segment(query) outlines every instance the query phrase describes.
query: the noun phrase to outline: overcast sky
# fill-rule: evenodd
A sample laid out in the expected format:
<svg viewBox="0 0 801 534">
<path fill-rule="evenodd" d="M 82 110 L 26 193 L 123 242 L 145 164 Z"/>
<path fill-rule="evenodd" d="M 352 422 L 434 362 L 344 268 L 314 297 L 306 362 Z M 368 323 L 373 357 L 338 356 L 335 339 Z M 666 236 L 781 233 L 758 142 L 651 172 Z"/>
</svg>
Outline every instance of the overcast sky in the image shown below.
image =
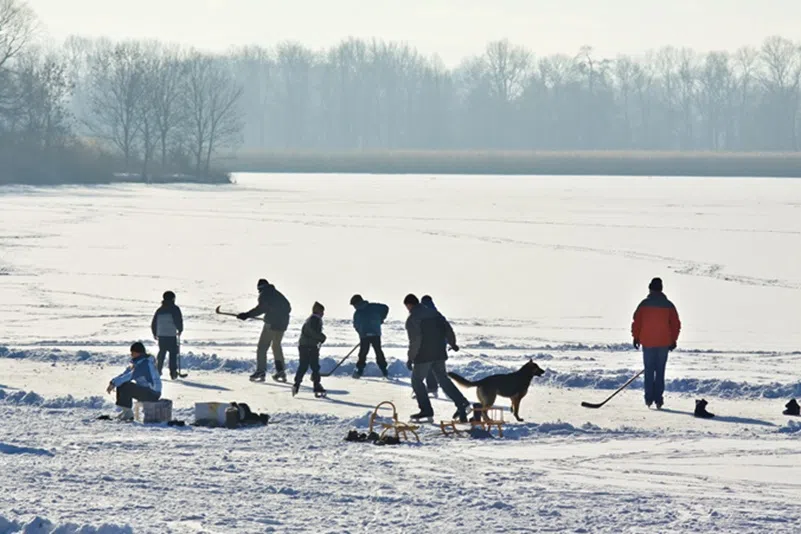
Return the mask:
<svg viewBox="0 0 801 534">
<path fill-rule="evenodd" d="M 560 52 L 574 54 L 583 44 L 593 45 L 600 55 L 612 56 L 618 53 L 636 54 L 668 44 L 691 47 L 699 51 L 734 49 L 746 44 L 757 45 L 767 36 L 775 34 L 801 40 L 801 0 L 29 0 L 51 37 L 59 40 L 71 34 L 125 38 L 152 38 L 221 51 L 235 45 L 256 44 L 269 47 L 285 40 L 294 40 L 316 49 L 327 47 L 349 36 L 405 41 L 427 55 L 437 53 L 450 67 L 471 54 L 481 53 L 486 42 L 504 37 L 531 49 L 537 56 Z"/>
</svg>

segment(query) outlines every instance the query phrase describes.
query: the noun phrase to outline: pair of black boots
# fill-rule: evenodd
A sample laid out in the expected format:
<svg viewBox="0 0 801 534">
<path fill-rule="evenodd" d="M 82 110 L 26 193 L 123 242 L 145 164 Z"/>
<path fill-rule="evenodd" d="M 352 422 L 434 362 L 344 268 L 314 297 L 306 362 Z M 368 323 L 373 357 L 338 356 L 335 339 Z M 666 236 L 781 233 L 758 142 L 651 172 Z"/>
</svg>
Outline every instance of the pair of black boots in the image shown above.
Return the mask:
<svg viewBox="0 0 801 534">
<path fill-rule="evenodd" d="M 345 441 L 356 442 L 370 442 L 376 445 L 396 445 L 401 443 L 398 437 L 387 435 L 382 438 L 375 432 L 370 432 L 370 434 L 360 433 L 356 430 L 349 431 Z"/>
<path fill-rule="evenodd" d="M 796 399 L 792 399 L 784 406 L 787 408 L 783 412 L 784 415 L 793 416 L 797 416 L 801 415 L 801 407 Z"/>
</svg>

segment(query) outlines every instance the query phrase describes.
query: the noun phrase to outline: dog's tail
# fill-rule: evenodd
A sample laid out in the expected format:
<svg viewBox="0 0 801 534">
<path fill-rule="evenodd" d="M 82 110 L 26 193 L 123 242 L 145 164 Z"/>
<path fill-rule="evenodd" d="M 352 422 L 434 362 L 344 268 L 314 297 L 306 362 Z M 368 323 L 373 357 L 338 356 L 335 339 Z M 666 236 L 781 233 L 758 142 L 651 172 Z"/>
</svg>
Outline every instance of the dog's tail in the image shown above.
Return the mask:
<svg viewBox="0 0 801 534">
<path fill-rule="evenodd" d="M 466 379 L 457 374 L 453 372 L 448 372 L 447 375 L 454 381 L 460 385 L 464 387 L 473 387 L 477 386 L 477 383 Z"/>
</svg>

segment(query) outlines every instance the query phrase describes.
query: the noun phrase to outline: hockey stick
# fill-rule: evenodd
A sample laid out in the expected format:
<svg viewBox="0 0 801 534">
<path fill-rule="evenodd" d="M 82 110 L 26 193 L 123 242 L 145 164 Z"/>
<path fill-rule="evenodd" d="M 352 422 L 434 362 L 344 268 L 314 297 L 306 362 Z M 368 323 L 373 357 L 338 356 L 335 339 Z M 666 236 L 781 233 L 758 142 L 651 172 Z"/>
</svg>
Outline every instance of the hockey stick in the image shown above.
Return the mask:
<svg viewBox="0 0 801 534">
<path fill-rule="evenodd" d="M 321 378 L 322 377 L 326 377 L 331 376 L 336 369 L 341 366 L 344 361 L 349 358 L 356 349 L 359 348 L 360 344 L 355 345 L 348 354 L 334 366 L 334 368 L 330 371 L 326 373 L 320 373 Z"/>
<path fill-rule="evenodd" d="M 177 342 L 177 349 L 178 355 L 177 353 L 178 361 L 178 376 L 182 378 L 186 378 L 188 375 L 188 373 L 182 373 L 181 364 L 180 336 L 177 336 L 176 340 Z"/>
<path fill-rule="evenodd" d="M 602 402 L 597 404 L 582 401 L 581 406 L 583 407 L 596 409 L 601 407 L 614 397 L 617 394 L 631 384 L 637 378 L 644 373 L 644 369 L 635 375 L 619 388 L 612 394 L 606 399 Z"/>
<path fill-rule="evenodd" d="M 218 306 L 215 310 L 216 313 L 222 315 L 234 317 L 238 317 L 237 313 L 228 312 L 224 312 L 220 310 L 221 306 Z M 248 317 L 248 319 L 260 319 L 257 317 Z"/>
</svg>

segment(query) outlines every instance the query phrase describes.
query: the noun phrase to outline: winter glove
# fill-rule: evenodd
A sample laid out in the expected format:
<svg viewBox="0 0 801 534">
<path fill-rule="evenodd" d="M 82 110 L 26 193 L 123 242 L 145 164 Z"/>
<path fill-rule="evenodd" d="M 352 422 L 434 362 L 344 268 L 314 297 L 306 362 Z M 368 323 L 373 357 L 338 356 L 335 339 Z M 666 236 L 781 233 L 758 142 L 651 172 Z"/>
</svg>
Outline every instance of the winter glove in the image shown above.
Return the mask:
<svg viewBox="0 0 801 534">
<path fill-rule="evenodd" d="M 635 339 L 633 342 L 633 347 L 638 350 L 639 350 L 640 346 L 640 341 Z"/>
<path fill-rule="evenodd" d="M 408 360 L 406 364 L 407 369 L 411 371 L 413 370 L 413 362 L 410 360 Z"/>
<path fill-rule="evenodd" d="M 669 351 L 673 351 L 677 346 L 676 342 L 672 343 L 670 347 L 669 346 Z"/>
<path fill-rule="evenodd" d="M 451 350 L 454 352 L 458 352 L 459 350 L 459 349 L 458 345 L 455 344 L 451 346 Z"/>
<path fill-rule="evenodd" d="M 248 319 L 248 315 L 246 312 L 243 312 L 236 315 L 239 320 L 244 320 Z"/>
</svg>

